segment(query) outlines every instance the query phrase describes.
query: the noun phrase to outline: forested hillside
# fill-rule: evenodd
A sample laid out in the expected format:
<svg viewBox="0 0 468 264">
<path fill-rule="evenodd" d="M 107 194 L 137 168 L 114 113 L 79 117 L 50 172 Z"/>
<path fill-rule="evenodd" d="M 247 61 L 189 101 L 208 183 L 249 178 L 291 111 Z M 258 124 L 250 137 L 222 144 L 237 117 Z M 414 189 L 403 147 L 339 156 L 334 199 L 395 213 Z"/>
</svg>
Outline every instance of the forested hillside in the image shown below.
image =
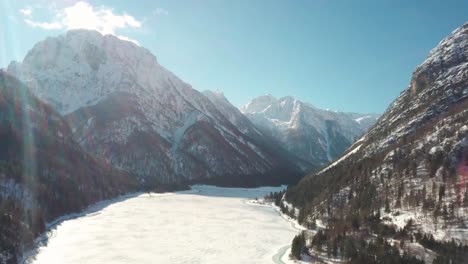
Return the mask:
<svg viewBox="0 0 468 264">
<path fill-rule="evenodd" d="M 308 245 L 318 251 L 326 250 L 343 259 L 351 259 L 353 263 L 363 263 L 374 257 L 386 257 L 391 251 L 390 245 L 407 254 L 430 263 L 464 263 L 468 257 L 467 248 L 460 246 L 468 244 L 468 195 L 467 186 L 468 138 L 468 23 L 456 30 L 431 51 L 427 59 L 415 70 L 410 84 L 393 103 L 370 131 L 350 147 L 342 157 L 319 172 L 304 178 L 299 184 L 288 191 L 285 197 L 298 211 L 292 211 L 301 223 L 312 225 L 316 222 L 324 223 L 326 228 Z"/>
<path fill-rule="evenodd" d="M 101 160 L 94 158 L 82 151 L 81 147 L 72 139 L 72 134 L 66 122 L 51 108 L 34 97 L 21 82 L 2 71 L 0 75 L 0 263 L 16 263 L 18 255 L 25 247 L 31 246 L 35 237 L 45 230 L 45 223 L 65 214 L 78 211 L 97 201 L 113 197 L 136 189 L 136 184 L 132 177 L 111 167 Z"/>
</svg>

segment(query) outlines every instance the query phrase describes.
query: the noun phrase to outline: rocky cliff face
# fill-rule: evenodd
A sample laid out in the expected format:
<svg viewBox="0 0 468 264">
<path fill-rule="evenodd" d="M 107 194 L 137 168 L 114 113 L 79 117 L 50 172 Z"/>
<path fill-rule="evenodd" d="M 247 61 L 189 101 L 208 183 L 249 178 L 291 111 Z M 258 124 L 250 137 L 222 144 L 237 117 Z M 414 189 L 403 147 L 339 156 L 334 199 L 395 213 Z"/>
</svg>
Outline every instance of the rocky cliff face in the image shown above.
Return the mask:
<svg viewBox="0 0 468 264">
<path fill-rule="evenodd" d="M 302 210 L 301 221 L 308 222 L 314 219 L 329 220 L 355 227 L 368 227 L 369 221 L 378 214 L 383 224 L 400 228 L 404 228 L 408 220 L 412 218 L 411 227 L 404 229 L 413 234 L 420 232 L 434 236 L 436 240 L 449 240 L 453 238 L 457 242 L 467 243 L 468 231 L 465 227 L 468 220 L 468 192 L 466 184 L 467 177 L 468 133 L 468 23 L 456 30 L 431 51 L 427 59 L 414 71 L 411 83 L 391 105 L 371 130 L 351 146 L 342 157 L 323 170 L 305 178 L 287 193 L 286 198 Z M 433 250 L 429 257 L 423 255 L 418 257 L 431 262 L 437 254 L 446 256 L 440 246 L 436 247 L 422 238 L 417 238 L 420 244 Z M 461 256 L 454 253 L 452 260 Z"/>
<path fill-rule="evenodd" d="M 270 95 L 266 95 L 254 99 L 240 109 L 259 129 L 264 134 L 270 136 L 280 143 L 287 150 L 305 163 L 302 167 L 306 171 L 310 171 L 322 167 L 337 157 L 368 129 L 374 124 L 378 117 L 378 114 L 368 114 L 346 113 L 324 110 L 320 109 L 291 97 L 287 97 L 276 99 Z"/>
<path fill-rule="evenodd" d="M 246 181 L 259 182 L 258 178 L 276 180 L 280 177 L 287 179 L 289 172 L 295 171 L 277 154 L 265 148 L 252 137 L 256 130 L 248 125 L 244 128 L 223 114 L 208 98 L 158 64 L 156 59 L 148 50 L 110 35 L 103 36 L 95 31 L 76 30 L 55 38 L 49 38 L 35 45 L 25 58 L 22 63 L 12 63 L 9 68 L 9 72 L 26 82 L 37 96 L 49 103 L 66 117 L 74 133 L 75 137 L 86 150 L 95 155 L 104 158 L 115 166 L 135 174 L 144 183 L 168 183 L 207 180 L 218 178 L 241 178 Z M 274 176 L 281 170 L 282 176 Z"/>
</svg>

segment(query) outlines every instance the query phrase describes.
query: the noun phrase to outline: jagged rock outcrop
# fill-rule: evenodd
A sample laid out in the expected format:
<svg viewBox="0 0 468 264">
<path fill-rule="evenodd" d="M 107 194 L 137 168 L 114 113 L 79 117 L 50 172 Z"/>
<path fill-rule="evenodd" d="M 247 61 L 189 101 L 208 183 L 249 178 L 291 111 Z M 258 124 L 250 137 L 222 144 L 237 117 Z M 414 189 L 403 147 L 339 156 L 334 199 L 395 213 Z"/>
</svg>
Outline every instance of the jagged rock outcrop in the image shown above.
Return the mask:
<svg viewBox="0 0 468 264">
<path fill-rule="evenodd" d="M 330 239 L 337 239 L 333 235 L 334 229 L 344 233 L 352 227 L 355 234 L 362 234 L 371 230 L 376 233 L 383 231 L 375 228 L 376 224 L 382 224 L 399 228 L 416 236 L 418 242 L 432 250 L 430 255 L 416 255 L 430 263 L 438 254 L 452 260 L 467 258 L 466 249 L 453 247 L 453 252 L 444 251 L 448 246 L 427 241 L 432 239 L 415 235 L 418 231 L 439 240 L 467 244 L 468 200 L 467 178 L 468 154 L 468 22 L 440 42 L 438 46 L 432 50 L 426 60 L 414 71 L 411 83 L 390 106 L 373 128 L 347 150 L 343 156 L 324 169 L 305 177 L 301 182 L 286 193 L 286 199 L 301 210 L 300 221 L 306 223 L 318 219 L 329 222 L 330 231 Z M 390 233 L 378 233 L 379 236 L 394 238 Z M 408 219 L 412 219 L 410 227 L 406 227 Z"/>
<path fill-rule="evenodd" d="M 357 139 L 373 125 L 379 116 L 378 114 L 362 114 L 337 112 L 319 109 L 307 103 L 302 102 L 289 96 L 277 99 L 270 95 L 255 98 L 240 109 L 259 129 L 263 134 L 272 137 L 291 153 L 296 156 L 296 160 L 302 161 L 302 168 L 306 171 L 311 171 L 324 166 L 337 157 Z"/>
</svg>

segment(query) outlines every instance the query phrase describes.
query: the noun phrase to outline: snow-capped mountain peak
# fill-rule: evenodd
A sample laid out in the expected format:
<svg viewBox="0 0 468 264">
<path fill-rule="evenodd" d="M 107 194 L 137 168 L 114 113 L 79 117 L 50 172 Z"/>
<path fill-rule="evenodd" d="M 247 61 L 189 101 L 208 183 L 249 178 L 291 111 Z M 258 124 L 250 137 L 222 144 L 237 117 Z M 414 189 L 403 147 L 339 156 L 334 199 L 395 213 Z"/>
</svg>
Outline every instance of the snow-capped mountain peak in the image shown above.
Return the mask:
<svg viewBox="0 0 468 264">
<path fill-rule="evenodd" d="M 235 109 L 222 94 L 216 93 L 206 96 L 196 90 L 159 64 L 155 56 L 146 49 L 111 35 L 103 35 L 95 31 L 81 30 L 72 30 L 63 35 L 47 39 L 36 44 L 21 63 L 12 63 L 9 67 L 9 72 L 26 82 L 31 88 L 32 92 L 67 117 L 77 139 L 87 150 L 94 154 L 105 158 L 114 165 L 138 175 L 143 181 L 163 182 L 167 183 L 197 179 L 240 177 L 246 182 L 256 180 L 247 176 L 253 175 L 265 175 L 279 166 L 286 168 L 282 157 L 265 147 L 263 143 L 257 140 L 259 133 L 256 129 L 240 112 L 224 111 L 223 109 Z"/>
<path fill-rule="evenodd" d="M 160 66 L 155 57 L 147 50 L 127 41 L 123 41 L 112 35 L 101 35 L 98 31 L 80 30 L 70 30 L 66 34 L 54 38 L 50 37 L 38 43 L 29 51 L 21 65 L 13 64 L 9 67 L 9 71 L 22 77 L 33 91 L 63 114 L 71 113 L 81 107 L 94 105 L 111 93 L 117 91 L 132 91 L 140 89 L 142 93 L 152 92 L 156 89 L 170 86 L 170 82 L 180 82 L 169 72 Z"/>
<path fill-rule="evenodd" d="M 282 144 L 286 149 L 305 160 L 309 162 L 309 169 L 313 169 L 324 165 L 340 155 L 342 151 L 348 147 L 361 135 L 375 122 L 378 115 L 374 114 L 360 114 L 336 112 L 319 109 L 308 103 L 303 102 L 293 97 L 288 96 L 277 99 L 271 96 L 261 96 L 253 100 L 240 109 L 260 130 L 264 135 L 268 135 L 274 138 Z"/>
<path fill-rule="evenodd" d="M 274 103 L 278 101 L 277 100 L 276 98 L 269 94 L 266 95 L 257 97 L 250 102 L 248 103 L 244 106 L 240 108 L 241 112 L 246 113 L 262 112 L 263 111 L 269 106 Z"/>
</svg>

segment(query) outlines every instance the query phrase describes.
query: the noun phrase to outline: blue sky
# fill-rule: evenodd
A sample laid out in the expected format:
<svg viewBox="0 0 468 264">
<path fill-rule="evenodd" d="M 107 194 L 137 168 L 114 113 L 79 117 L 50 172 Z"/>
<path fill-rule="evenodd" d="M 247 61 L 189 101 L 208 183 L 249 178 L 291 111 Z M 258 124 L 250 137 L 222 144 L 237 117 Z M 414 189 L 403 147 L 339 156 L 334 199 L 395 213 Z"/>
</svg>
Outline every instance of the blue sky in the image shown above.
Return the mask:
<svg viewBox="0 0 468 264">
<path fill-rule="evenodd" d="M 80 27 L 91 28 L 135 41 L 154 53 L 160 63 L 198 90 L 221 90 L 234 105 L 241 106 L 258 95 L 271 94 L 277 97 L 290 95 L 319 107 L 344 111 L 367 112 L 383 112 L 393 100 L 408 84 L 415 67 L 422 62 L 431 48 L 457 27 L 468 21 L 468 1 L 401 1 L 397 0 L 379 1 L 347 1 L 317 0 L 299 1 L 249 0 L 145 1 L 141 0 L 125 1 L 121 0 L 80 2 L 68 0 L 50 1 L 0 0 L 0 67 L 6 67 L 11 60 L 22 60 L 29 49 L 37 42 L 49 36 L 59 35 L 68 29 Z"/>
</svg>

